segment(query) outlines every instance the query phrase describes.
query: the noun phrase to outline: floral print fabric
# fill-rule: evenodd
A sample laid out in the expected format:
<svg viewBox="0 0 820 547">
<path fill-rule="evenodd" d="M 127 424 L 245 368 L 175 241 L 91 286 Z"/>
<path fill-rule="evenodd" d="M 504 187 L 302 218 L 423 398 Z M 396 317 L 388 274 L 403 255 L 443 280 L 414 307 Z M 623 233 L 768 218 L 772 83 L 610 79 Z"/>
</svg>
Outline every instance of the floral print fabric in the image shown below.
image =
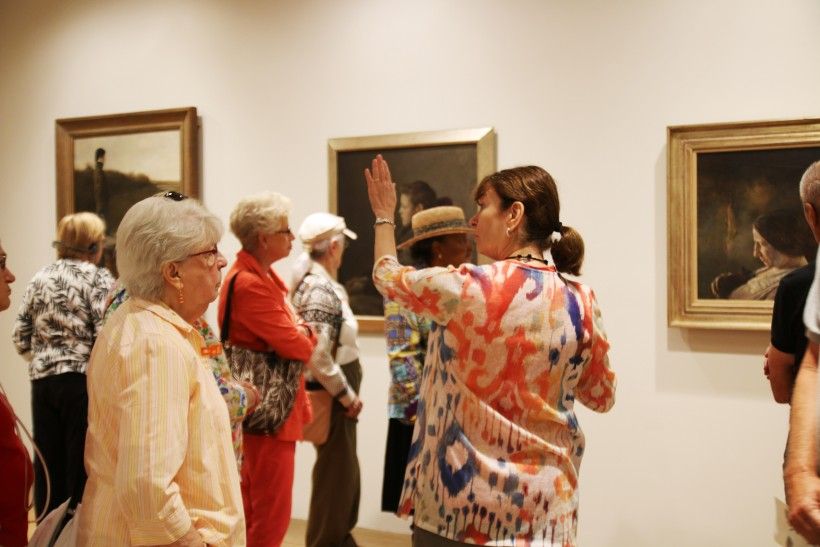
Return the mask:
<svg viewBox="0 0 820 547">
<path fill-rule="evenodd" d="M 34 380 L 68 372 L 85 373 L 88 360 L 101 325 L 107 296 L 114 280 L 109 271 L 86 261 L 65 258 L 60 259 L 38 271 L 27 286 L 14 328 L 13 341 L 19 354 L 30 357 L 29 370 L 30 379 Z"/>
<path fill-rule="evenodd" d="M 388 395 L 388 407 L 389 417 L 403 420 L 407 423 L 415 422 L 418 401 L 418 395 L 431 321 L 404 308 L 394 301 L 385 300 L 385 331 L 391 379 Z"/>
<path fill-rule="evenodd" d="M 433 321 L 421 385 L 418 413 L 398 514 L 413 517 L 415 526 L 456 541 L 488 545 L 575 545 L 578 501 L 577 480 L 585 439 L 573 409 L 575 400 L 600 413 L 613 406 L 616 380 L 607 358 L 608 345 L 594 293 L 583 284 L 560 277 L 553 267 L 505 261 L 483 266 L 418 269 L 401 266 L 393 256 L 383 256 L 375 263 L 373 278 L 383 296 Z"/>
</svg>

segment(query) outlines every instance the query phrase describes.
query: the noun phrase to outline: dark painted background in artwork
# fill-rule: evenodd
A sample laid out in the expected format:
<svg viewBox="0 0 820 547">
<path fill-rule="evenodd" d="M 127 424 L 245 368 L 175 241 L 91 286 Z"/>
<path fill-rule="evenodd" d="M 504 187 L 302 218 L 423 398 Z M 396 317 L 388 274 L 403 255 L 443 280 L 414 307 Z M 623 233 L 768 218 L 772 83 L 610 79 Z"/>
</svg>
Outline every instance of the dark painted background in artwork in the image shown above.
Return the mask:
<svg viewBox="0 0 820 547">
<path fill-rule="evenodd" d="M 753 255 L 752 224 L 759 215 L 777 210 L 793 212 L 795 236 L 806 240 L 807 257 L 812 260 L 816 249 L 803 216 L 798 190 L 800 178 L 807 167 L 820 158 L 820 147 L 728 152 L 699 153 L 697 157 L 697 252 L 698 298 L 715 298 L 710 289 L 711 281 L 721 274 L 729 272 L 754 272 L 763 265 Z"/>
<path fill-rule="evenodd" d="M 450 197 L 454 205 L 462 207 L 468 220 L 476 208 L 472 199 L 472 191 L 477 182 L 477 153 L 476 144 L 465 144 L 384 150 L 363 150 L 338 152 L 337 214 L 345 218 L 347 225 L 359 235 L 358 240 L 353 242 L 347 250 L 339 274 L 339 280 L 349 291 L 353 311 L 360 315 L 383 315 L 382 299 L 373 285 L 371 278 L 373 259 L 373 215 L 368 202 L 364 171 L 377 153 L 381 153 L 389 163 L 392 177 L 397 184 L 423 180 L 430 184 L 439 197 Z M 403 230 L 397 214 L 397 234 Z"/>
</svg>

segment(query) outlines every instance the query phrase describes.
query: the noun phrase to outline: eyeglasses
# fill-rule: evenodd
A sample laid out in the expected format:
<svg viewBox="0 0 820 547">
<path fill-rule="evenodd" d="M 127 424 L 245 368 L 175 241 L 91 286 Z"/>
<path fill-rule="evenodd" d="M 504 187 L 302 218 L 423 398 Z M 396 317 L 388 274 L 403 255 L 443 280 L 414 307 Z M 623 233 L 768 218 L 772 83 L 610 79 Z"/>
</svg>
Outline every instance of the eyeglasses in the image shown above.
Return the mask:
<svg viewBox="0 0 820 547">
<path fill-rule="evenodd" d="M 189 255 L 188 258 L 199 256 L 205 257 L 205 263 L 209 268 L 214 266 L 220 253 L 216 246 L 212 249 Z"/>
<path fill-rule="evenodd" d="M 177 202 L 182 201 L 189 198 L 186 195 L 179 192 L 173 191 L 168 191 L 161 195 L 162 197 L 170 199 Z"/>
<path fill-rule="evenodd" d="M 6 267 L 7 255 L 4 255 L 0 256 L 0 271 L 5 271 Z"/>
<path fill-rule="evenodd" d="M 294 235 L 289 227 L 288 228 L 280 230 L 275 231 L 272 233 L 277 234 L 283 234 L 291 236 Z"/>
</svg>

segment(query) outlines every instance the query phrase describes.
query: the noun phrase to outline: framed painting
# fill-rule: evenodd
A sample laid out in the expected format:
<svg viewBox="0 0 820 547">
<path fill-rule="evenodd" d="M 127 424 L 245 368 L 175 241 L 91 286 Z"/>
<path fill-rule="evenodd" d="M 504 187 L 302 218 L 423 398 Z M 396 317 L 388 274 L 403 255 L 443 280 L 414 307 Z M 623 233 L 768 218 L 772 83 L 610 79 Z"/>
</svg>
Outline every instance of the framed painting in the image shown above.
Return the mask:
<svg viewBox="0 0 820 547">
<path fill-rule="evenodd" d="M 397 244 L 411 237 L 410 217 L 414 211 L 437 205 L 454 205 L 463 208 L 467 221 L 475 208 L 471 193 L 478 182 L 496 169 L 496 134 L 492 128 L 469 129 L 330 139 L 329 144 L 330 211 L 345 218 L 347 225 L 360 236 L 347 251 L 339 273 L 339 281 L 347 288 L 353 311 L 357 314 L 362 332 L 383 332 L 383 303 L 371 280 L 373 261 L 373 217 L 368 200 L 364 172 L 376 154 L 382 154 L 388 162 L 399 196 L 396 214 Z"/>
<path fill-rule="evenodd" d="M 820 158 L 820 119 L 734 123 L 668 127 L 668 321 L 670 326 L 717 329 L 769 330 L 774 296 L 782 277 L 814 259 L 817 247 L 805 220 L 799 195 L 799 182 L 805 169 Z"/>
<path fill-rule="evenodd" d="M 199 164 L 198 127 L 196 107 L 77 118 L 57 119 L 56 128 L 57 218 L 73 212 L 90 211 L 100 215 L 106 222 L 105 265 L 116 275 L 114 242 L 116 231 L 125 212 L 136 202 L 162 191 L 177 191 L 192 197 L 198 197 L 199 189 L 198 168 Z"/>
</svg>

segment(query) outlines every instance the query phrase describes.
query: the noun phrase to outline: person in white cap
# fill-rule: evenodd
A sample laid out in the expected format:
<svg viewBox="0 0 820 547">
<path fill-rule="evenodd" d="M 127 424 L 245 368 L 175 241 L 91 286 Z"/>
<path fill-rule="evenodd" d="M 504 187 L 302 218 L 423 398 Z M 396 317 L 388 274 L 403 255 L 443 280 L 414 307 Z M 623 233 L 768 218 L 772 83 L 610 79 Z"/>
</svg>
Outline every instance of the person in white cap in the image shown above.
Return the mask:
<svg viewBox="0 0 820 547">
<path fill-rule="evenodd" d="M 363 406 L 357 394 L 362 376 L 357 340 L 358 324 L 350 307 L 347 292 L 336 280 L 348 240 L 356 240 L 356 234 L 347 228 L 344 219 L 333 214 L 320 212 L 308 215 L 297 232 L 305 248 L 295 267 L 292 300 L 297 312 L 318 335 L 327 339 L 327 352 L 315 352 L 308 365 L 306 389 L 325 389 L 333 398 L 328 437 L 324 443 L 316 446 L 317 456 L 312 475 L 312 488 L 306 535 L 306 547 L 335 546 L 356 546 L 351 532 L 357 522 L 360 493 L 360 475 L 356 449 L 356 419 Z"/>
</svg>

